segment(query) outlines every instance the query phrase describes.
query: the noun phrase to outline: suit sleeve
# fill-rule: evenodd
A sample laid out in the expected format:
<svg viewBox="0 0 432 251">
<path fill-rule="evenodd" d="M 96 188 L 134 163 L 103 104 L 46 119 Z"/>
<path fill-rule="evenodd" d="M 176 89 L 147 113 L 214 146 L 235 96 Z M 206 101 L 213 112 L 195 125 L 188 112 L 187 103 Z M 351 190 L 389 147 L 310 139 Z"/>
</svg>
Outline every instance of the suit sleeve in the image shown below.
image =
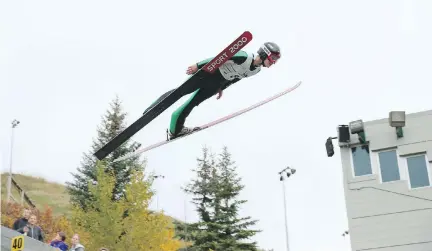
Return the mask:
<svg viewBox="0 0 432 251">
<path fill-rule="evenodd" d="M 200 69 L 214 58 L 213 56 L 212 58 L 208 58 L 197 63 L 198 70 L 199 69 Z"/>
<path fill-rule="evenodd" d="M 244 63 L 247 59 L 248 58 L 248 54 L 244 51 L 240 51 L 236 53 L 231 59 L 234 63 L 239 65 Z"/>
</svg>

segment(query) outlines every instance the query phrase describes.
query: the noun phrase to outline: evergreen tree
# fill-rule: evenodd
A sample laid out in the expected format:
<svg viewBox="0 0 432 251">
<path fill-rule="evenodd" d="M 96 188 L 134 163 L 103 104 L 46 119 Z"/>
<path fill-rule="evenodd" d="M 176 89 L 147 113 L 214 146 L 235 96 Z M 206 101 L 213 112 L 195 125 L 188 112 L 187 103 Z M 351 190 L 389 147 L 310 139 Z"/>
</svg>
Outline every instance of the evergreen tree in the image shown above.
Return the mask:
<svg viewBox="0 0 432 251">
<path fill-rule="evenodd" d="M 239 217 L 239 210 L 241 205 L 246 203 L 248 201 L 238 199 L 240 193 L 244 187 L 241 183 L 241 178 L 237 176 L 235 163 L 232 159 L 231 155 L 226 147 L 224 147 L 222 152 L 219 156 L 218 165 L 217 165 L 220 175 L 216 197 L 218 197 L 220 202 L 218 206 L 219 212 L 215 220 L 221 231 L 219 231 L 220 237 L 219 250 L 233 251 L 242 250 L 247 250 L 254 251 L 258 249 L 256 242 L 245 242 L 255 235 L 260 230 L 251 230 L 250 227 L 256 224 L 257 220 L 251 220 L 251 217 Z"/>
<path fill-rule="evenodd" d="M 110 104 L 110 108 L 103 117 L 101 125 L 97 129 L 97 138 L 93 142 L 90 152 L 84 154 L 81 166 L 77 168 L 78 173 L 71 173 L 74 179 L 73 182 L 67 182 L 67 189 L 70 195 L 72 205 L 78 205 L 86 210 L 86 205 L 92 205 L 87 202 L 94 200 L 88 188 L 89 184 L 97 183 L 96 166 L 98 159 L 92 155 L 95 152 L 108 142 L 114 137 L 125 129 L 126 125 L 125 120 L 127 114 L 123 112 L 120 100 L 117 96 Z M 127 160 L 115 163 L 110 163 L 115 159 L 128 153 L 135 151 L 141 145 L 135 142 L 131 143 L 128 140 L 103 160 L 106 165 L 106 171 L 112 171 L 115 176 L 115 184 L 113 189 L 112 198 L 113 201 L 122 198 L 125 186 L 130 180 L 131 173 L 135 170 L 142 170 L 144 162 L 140 161 L 138 156 Z"/>
<path fill-rule="evenodd" d="M 214 179 L 216 172 L 214 157 L 209 154 L 209 150 L 206 148 L 202 148 L 202 158 L 197 158 L 198 166 L 194 171 L 197 177 L 188 184 L 184 190 L 186 192 L 193 195 L 194 197 L 192 202 L 196 205 L 196 209 L 199 215 L 200 221 L 195 223 L 187 224 L 189 223 L 178 223 L 176 227 L 177 236 L 184 240 L 193 242 L 193 246 L 186 248 L 191 251 L 196 251 L 214 249 L 216 248 L 217 239 L 217 235 L 211 231 L 213 226 L 212 225 L 213 220 L 212 207 L 215 198 L 214 193 L 216 187 Z"/>
<path fill-rule="evenodd" d="M 225 146 L 216 164 L 214 157 L 207 148 L 203 148 L 203 157 L 198 160 L 198 168 L 194 170 L 198 176 L 190 183 L 185 191 L 194 195 L 193 201 L 196 205 L 200 220 L 196 223 L 188 224 L 178 224 L 177 229 L 178 236 L 183 239 L 193 243 L 188 250 L 195 251 L 221 250 L 234 251 L 257 251 L 256 242 L 251 242 L 247 243 L 246 240 L 252 237 L 259 231 L 255 230 L 249 230 L 248 228 L 256 223 L 249 217 L 239 218 L 238 213 L 239 207 L 248 201 L 238 199 L 239 194 L 244 187 L 241 183 L 241 179 L 237 177 L 235 163 L 231 160 L 231 156 Z"/>
</svg>

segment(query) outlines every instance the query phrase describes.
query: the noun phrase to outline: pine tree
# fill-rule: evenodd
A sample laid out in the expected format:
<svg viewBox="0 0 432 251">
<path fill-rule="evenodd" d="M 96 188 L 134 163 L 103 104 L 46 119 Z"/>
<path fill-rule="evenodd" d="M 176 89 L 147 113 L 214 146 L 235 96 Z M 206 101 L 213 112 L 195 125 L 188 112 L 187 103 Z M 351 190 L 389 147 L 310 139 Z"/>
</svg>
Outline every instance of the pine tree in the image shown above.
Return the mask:
<svg viewBox="0 0 432 251">
<path fill-rule="evenodd" d="M 125 129 L 126 125 L 125 123 L 126 113 L 122 111 L 121 102 L 117 96 L 110 104 L 110 108 L 103 117 L 101 125 L 97 129 L 97 133 L 98 137 L 94 140 L 91 149 L 89 153 L 84 153 L 83 159 L 80 167 L 77 168 L 78 173 L 71 173 L 74 179 L 73 182 L 67 182 L 67 189 L 71 197 L 71 204 L 78 205 L 85 209 L 87 205 L 91 205 L 87 202 L 94 200 L 88 188 L 90 184 L 97 183 L 96 174 L 96 164 L 98 160 L 92 155 L 94 153 L 118 134 Z M 115 163 L 110 163 L 115 159 L 128 153 L 136 150 L 141 145 L 135 142 L 131 143 L 128 140 L 103 160 L 106 164 L 106 171 L 112 171 L 115 176 L 115 184 L 112 196 L 113 201 L 122 198 L 125 186 L 129 182 L 130 178 L 131 172 L 135 170 L 142 170 L 144 163 L 137 157 L 131 158 L 127 160 Z"/>
<path fill-rule="evenodd" d="M 212 205 L 214 202 L 214 193 L 216 186 L 214 176 L 215 178 L 216 173 L 214 157 L 209 154 L 209 150 L 206 148 L 202 148 L 202 158 L 197 158 L 198 166 L 194 171 L 197 177 L 190 182 L 186 187 L 184 191 L 194 196 L 193 202 L 196 206 L 200 221 L 195 223 L 187 224 L 188 223 L 181 224 L 177 224 L 177 235 L 184 240 L 193 242 L 193 245 L 187 249 L 193 251 L 216 249 L 217 239 L 217 235 L 212 230 L 213 226 L 212 225 L 213 220 Z"/>
<path fill-rule="evenodd" d="M 197 178 L 193 180 L 185 191 L 194 195 L 193 201 L 196 205 L 200 220 L 199 222 L 190 224 L 179 224 L 177 228 L 178 236 L 194 244 L 187 250 L 196 251 L 220 250 L 235 251 L 245 250 L 252 251 L 256 251 L 257 247 L 255 242 L 246 242 L 246 240 L 254 236 L 259 230 L 248 230 L 257 222 L 248 217 L 239 218 L 238 213 L 239 207 L 248 201 L 238 199 L 240 193 L 244 186 L 240 183 L 241 179 L 237 177 L 235 163 L 231 160 L 231 156 L 226 147 L 225 147 L 219 157 L 217 164 L 214 157 L 207 148 L 203 148 L 203 157 L 198 160 L 198 168 L 194 170 L 197 174 Z"/>
<path fill-rule="evenodd" d="M 251 220 L 251 217 L 239 217 L 239 210 L 241 205 L 246 203 L 248 201 L 238 199 L 240 193 L 244 187 L 241 183 L 241 179 L 236 172 L 236 167 L 231 155 L 226 147 L 224 147 L 222 152 L 219 156 L 217 167 L 220 175 L 216 197 L 218 197 L 220 202 L 218 213 L 215 223 L 220 227 L 220 237 L 219 250 L 233 251 L 244 250 L 254 251 L 258 249 L 256 242 L 247 242 L 247 240 L 254 236 L 260 230 L 251 230 L 250 227 L 256 224 L 257 220 Z"/>
</svg>

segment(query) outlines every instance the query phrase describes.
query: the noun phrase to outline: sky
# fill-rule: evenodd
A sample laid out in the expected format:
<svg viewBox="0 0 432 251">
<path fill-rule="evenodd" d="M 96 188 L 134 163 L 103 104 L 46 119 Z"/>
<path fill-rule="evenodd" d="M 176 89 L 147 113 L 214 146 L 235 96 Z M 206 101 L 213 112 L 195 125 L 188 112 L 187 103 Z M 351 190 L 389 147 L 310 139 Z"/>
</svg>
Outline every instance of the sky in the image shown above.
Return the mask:
<svg viewBox="0 0 432 251">
<path fill-rule="evenodd" d="M 60 183 L 72 180 L 71 172 L 75 172 L 85 152 L 89 151 L 101 118 L 117 94 L 121 100 L 129 124 L 139 117 L 147 106 L 163 93 L 180 85 L 188 77 L 185 73 L 188 66 L 218 53 L 245 30 L 252 32 L 254 38 L 244 49 L 254 53 L 263 42 L 274 41 L 282 47 L 282 59 L 275 65 L 226 89 L 220 101 L 213 97 L 194 109 L 186 122 L 186 126 L 197 126 L 251 105 L 301 81 L 303 86 L 293 92 L 262 107 L 200 133 L 153 150 L 143 155 L 148 161 L 148 169 L 166 177 L 155 181 L 158 201 L 151 204 L 174 217 L 189 221 L 198 219 L 193 207 L 180 188 L 190 180 L 202 147 L 207 146 L 216 154 L 226 145 L 234 158 L 245 188 L 240 197 L 249 201 L 241 208 L 241 215 L 259 220 L 256 228 L 263 230 L 254 238 L 260 247 L 277 251 L 286 250 L 282 186 L 277 172 L 289 165 L 298 171 L 286 181 L 288 226 L 290 251 L 337 251 L 350 250 L 349 239 L 341 235 L 347 228 L 340 159 L 337 149 L 333 158 L 327 158 L 324 144 L 327 137 L 336 135 L 336 126 L 358 119 L 369 120 L 385 118 L 391 110 L 404 110 L 408 113 L 431 109 L 432 77 L 430 73 L 432 56 L 431 1 L 386 0 L 378 1 L 307 0 L 297 1 L 270 0 L 266 2 L 254 0 L 230 2 L 226 0 L 205 4 L 201 1 L 69 1 L 4 1 L 0 10 L 0 112 L 1 169 L 6 172 L 10 166 L 11 121 L 16 118 L 21 122 L 15 130 L 13 153 L 13 172 L 39 176 Z M 189 97 L 184 97 L 132 138 L 145 146 L 164 139 L 171 113 Z"/>
</svg>

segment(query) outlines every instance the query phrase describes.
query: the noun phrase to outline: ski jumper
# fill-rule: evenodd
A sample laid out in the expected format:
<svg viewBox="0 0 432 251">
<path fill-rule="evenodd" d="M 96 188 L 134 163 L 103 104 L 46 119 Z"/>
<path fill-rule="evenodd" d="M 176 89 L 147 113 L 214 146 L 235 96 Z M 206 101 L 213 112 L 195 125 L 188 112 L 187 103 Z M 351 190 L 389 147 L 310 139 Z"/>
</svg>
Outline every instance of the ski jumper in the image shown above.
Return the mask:
<svg viewBox="0 0 432 251">
<path fill-rule="evenodd" d="M 195 83 L 188 85 L 191 87 L 186 89 L 181 93 L 181 97 L 192 93 L 191 97 L 182 105 L 172 113 L 169 130 L 172 135 L 177 135 L 182 129 L 186 119 L 194 108 L 207 99 L 218 93 L 219 90 L 223 90 L 242 79 L 256 74 L 261 70 L 261 66 L 254 66 L 253 62 L 256 54 L 239 51 L 229 60 L 219 67 L 220 68 L 212 74 L 204 71 L 202 77 L 198 78 Z M 197 63 L 198 69 L 200 69 L 206 64 L 212 60 L 212 58 L 207 59 Z M 174 89 L 165 93 L 156 101 L 153 104 L 164 98 L 174 91 Z"/>
</svg>

